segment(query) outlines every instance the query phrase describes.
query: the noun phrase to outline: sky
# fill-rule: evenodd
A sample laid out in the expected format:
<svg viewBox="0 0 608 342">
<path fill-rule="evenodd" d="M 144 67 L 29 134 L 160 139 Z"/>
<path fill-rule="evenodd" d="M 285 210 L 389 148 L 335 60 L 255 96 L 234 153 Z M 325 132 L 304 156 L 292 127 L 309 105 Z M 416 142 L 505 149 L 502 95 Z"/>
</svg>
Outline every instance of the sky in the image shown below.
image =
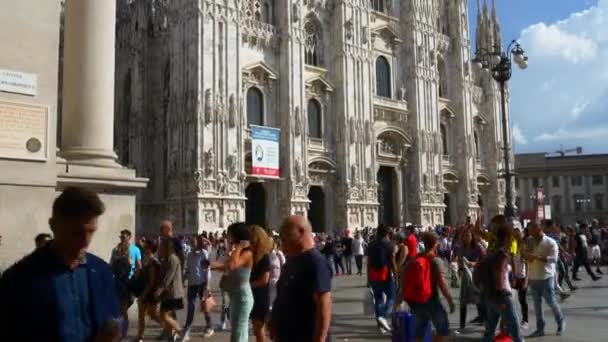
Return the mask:
<svg viewBox="0 0 608 342">
<path fill-rule="evenodd" d="M 510 42 L 513 38 L 519 41 L 529 57 L 529 67 L 525 70 L 514 70 L 510 86 L 512 121 L 515 153 L 554 152 L 562 148 L 566 149 L 582 147 L 584 153 L 608 153 L 608 0 L 496 0 L 503 36 L 503 42 Z M 477 0 L 469 0 L 472 42 L 476 26 Z M 492 0 L 487 0 L 490 6 Z"/>
</svg>

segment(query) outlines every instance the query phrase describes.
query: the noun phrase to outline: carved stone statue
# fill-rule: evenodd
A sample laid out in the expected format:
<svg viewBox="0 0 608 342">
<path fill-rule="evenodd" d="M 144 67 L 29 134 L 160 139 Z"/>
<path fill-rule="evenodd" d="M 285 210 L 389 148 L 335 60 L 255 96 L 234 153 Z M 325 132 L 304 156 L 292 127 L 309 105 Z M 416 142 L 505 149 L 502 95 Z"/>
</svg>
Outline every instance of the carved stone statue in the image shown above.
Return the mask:
<svg viewBox="0 0 608 342">
<path fill-rule="evenodd" d="M 372 143 L 373 135 L 373 129 L 372 125 L 370 121 L 365 121 L 365 143 L 368 145 Z"/>
<path fill-rule="evenodd" d="M 352 185 L 355 185 L 359 183 L 359 180 L 357 171 L 357 167 L 354 163 L 352 166 L 351 164 L 351 175 Z"/>
<path fill-rule="evenodd" d="M 295 164 L 294 167 L 294 178 L 297 183 L 300 183 L 302 179 L 302 163 L 300 159 L 301 158 L 296 158 Z"/>
<path fill-rule="evenodd" d="M 302 120 L 300 112 L 299 106 L 296 106 L 295 109 L 295 120 L 294 125 L 295 125 L 294 129 L 295 133 L 296 136 L 300 136 L 302 132 Z"/>
<path fill-rule="evenodd" d="M 226 194 L 227 192 L 226 182 L 225 175 L 223 171 L 222 171 L 218 173 L 217 178 L 217 190 L 219 194 Z"/>
<path fill-rule="evenodd" d="M 228 178 L 231 179 L 235 179 L 237 176 L 237 172 L 236 167 L 237 167 L 236 163 L 237 159 L 235 153 L 236 155 L 236 151 L 235 150 L 234 154 L 229 155 L 227 158 Z"/>
<path fill-rule="evenodd" d="M 194 180 L 197 194 L 202 194 L 203 192 L 203 175 L 202 170 L 198 169 L 194 174 Z"/>
<path fill-rule="evenodd" d="M 228 109 L 228 115 L 229 127 L 231 127 L 232 128 L 236 126 L 236 110 L 237 112 L 236 105 L 235 101 L 236 102 L 234 93 L 232 94 L 231 94 L 229 98 Z"/>
<path fill-rule="evenodd" d="M 293 4 L 292 11 L 292 18 L 294 22 L 298 22 L 300 18 L 301 5 L 299 0 L 297 2 Z"/>
<path fill-rule="evenodd" d="M 211 89 L 207 89 L 205 92 L 205 104 L 204 108 L 205 120 L 205 124 L 210 124 L 213 120 L 214 113 L 213 112 L 213 95 Z"/>
<path fill-rule="evenodd" d="M 362 44 L 367 44 L 368 42 L 368 28 L 367 26 L 363 26 L 361 29 L 361 40 Z"/>
<path fill-rule="evenodd" d="M 371 185 L 375 183 L 376 179 L 374 171 L 374 168 L 370 167 L 367 167 L 367 171 L 366 169 L 367 175 L 367 181 L 368 185 Z"/>
<path fill-rule="evenodd" d="M 211 176 L 215 173 L 215 155 L 213 151 L 213 148 L 211 148 L 206 152 L 205 153 L 205 172 L 206 176 L 210 177 Z"/>
<path fill-rule="evenodd" d="M 407 88 L 405 87 L 401 87 L 399 90 L 399 100 L 404 101 L 408 100 L 407 99 Z"/>
<path fill-rule="evenodd" d="M 356 135 L 357 134 L 355 118 L 351 116 L 350 121 L 350 143 L 353 144 L 355 143 Z"/>
<path fill-rule="evenodd" d="M 218 123 L 223 122 L 225 122 L 226 118 L 224 98 L 219 93 L 216 98 L 215 105 L 216 119 Z"/>
</svg>

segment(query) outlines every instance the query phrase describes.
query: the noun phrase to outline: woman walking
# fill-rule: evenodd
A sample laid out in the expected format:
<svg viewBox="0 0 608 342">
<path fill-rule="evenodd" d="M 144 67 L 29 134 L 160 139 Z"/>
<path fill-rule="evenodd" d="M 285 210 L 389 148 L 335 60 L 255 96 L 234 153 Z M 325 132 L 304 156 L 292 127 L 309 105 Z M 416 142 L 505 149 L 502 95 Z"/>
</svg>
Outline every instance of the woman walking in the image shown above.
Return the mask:
<svg viewBox="0 0 608 342">
<path fill-rule="evenodd" d="M 182 338 L 183 331 L 180 327 L 178 322 L 173 318 L 175 311 L 183 309 L 184 305 L 183 301 L 184 291 L 182 279 L 182 270 L 180 260 L 176 253 L 175 249 L 174 240 L 170 239 L 166 239 L 161 243 L 160 254 L 163 263 L 161 269 L 161 280 L 159 288 L 155 292 L 156 297 L 161 299 L 160 310 L 160 318 L 161 324 L 166 331 L 172 331 L 173 340 L 176 341 Z"/>
<path fill-rule="evenodd" d="M 273 241 L 269 238 L 264 229 L 258 226 L 253 226 L 251 232 L 251 250 L 253 254 L 254 263 L 252 269 L 250 279 L 254 302 L 250 317 L 252 321 L 254 333 L 257 342 L 265 342 L 265 333 L 264 329 L 265 321 L 269 312 L 270 304 L 270 277 L 271 271 L 270 256 L 273 246 Z"/>
<path fill-rule="evenodd" d="M 141 275 L 143 280 L 145 281 L 145 286 L 138 300 L 138 332 L 136 341 L 143 342 L 143 338 L 146 322 L 146 315 L 158 322 L 160 324 L 158 309 L 158 300 L 154 295 L 159 286 L 161 265 L 159 260 L 155 256 L 159 246 L 155 240 L 146 240 L 143 242 L 144 254 L 144 262 Z"/>
<path fill-rule="evenodd" d="M 366 243 L 361 234 L 358 230 L 355 234 L 355 237 L 353 241 L 353 252 L 357 269 L 357 273 L 358 275 L 362 275 L 363 263 L 363 259 L 365 247 Z"/>
<path fill-rule="evenodd" d="M 225 275 L 223 287 L 228 293 L 230 301 L 230 308 L 231 342 L 248 342 L 248 326 L 249 316 L 253 307 L 253 297 L 251 287 L 249 281 L 253 264 L 253 254 L 250 247 L 250 238 L 251 234 L 249 225 L 242 223 L 233 223 L 227 229 L 228 233 L 227 236 L 230 243 L 234 248 L 231 253 L 227 263 L 223 264 L 215 262 L 210 265 L 213 270 L 223 271 Z"/>
<path fill-rule="evenodd" d="M 485 316 L 485 311 L 479 300 L 479 293 L 475 293 L 472 278 L 473 271 L 485 254 L 479 243 L 477 238 L 470 228 L 461 233 L 459 245 L 456 249 L 455 254 L 458 261 L 461 272 L 461 277 L 460 296 L 461 300 L 460 307 L 460 331 L 466 328 L 467 304 L 476 304 L 478 315 L 472 322 L 477 323 L 483 323 Z"/>
</svg>

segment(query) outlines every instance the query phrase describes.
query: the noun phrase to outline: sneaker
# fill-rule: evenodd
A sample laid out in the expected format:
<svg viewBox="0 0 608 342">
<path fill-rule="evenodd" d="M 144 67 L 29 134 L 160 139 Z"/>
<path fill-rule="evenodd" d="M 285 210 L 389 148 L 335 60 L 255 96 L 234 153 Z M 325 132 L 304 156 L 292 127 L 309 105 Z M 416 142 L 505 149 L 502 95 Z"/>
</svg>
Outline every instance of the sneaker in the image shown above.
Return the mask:
<svg viewBox="0 0 608 342">
<path fill-rule="evenodd" d="M 184 330 L 181 336 L 181 341 L 189 341 L 190 339 L 190 330 L 189 328 Z"/>
<path fill-rule="evenodd" d="M 570 288 L 570 291 L 573 292 L 579 289 L 577 286 L 574 286 Z"/>
<path fill-rule="evenodd" d="M 520 325 L 520 326 L 522 330 L 527 330 L 525 331 L 529 330 L 529 326 L 528 322 L 524 321 L 522 321 Z"/>
<path fill-rule="evenodd" d="M 599 280 L 603 277 L 597 276 L 594 278 L 593 279 L 594 282 Z"/>
<path fill-rule="evenodd" d="M 603 273 L 599 268 L 598 270 L 597 268 L 596 273 L 600 274 L 604 274 Z"/>
<path fill-rule="evenodd" d="M 577 281 L 581 281 L 581 279 L 577 277 L 573 277 L 572 280 Z"/>
<path fill-rule="evenodd" d="M 390 332 L 391 330 L 391 328 L 386 319 L 387 318 L 381 317 L 377 318 L 377 320 L 380 327 L 385 330 Z"/>
<path fill-rule="evenodd" d="M 560 323 L 558 325 L 557 332 L 557 336 L 561 336 L 564 332 L 566 327 L 566 323 L 564 319 L 562 319 Z"/>
<path fill-rule="evenodd" d="M 226 331 L 227 325 L 226 321 L 222 321 L 218 328 L 219 331 Z"/>
<path fill-rule="evenodd" d="M 470 321 L 471 324 L 483 324 L 483 322 L 482 318 L 478 316 L 479 317 L 477 317 Z"/>
<path fill-rule="evenodd" d="M 561 300 L 562 302 L 564 301 L 572 295 L 568 293 L 560 293 Z"/>
<path fill-rule="evenodd" d="M 536 330 L 538 331 L 533 332 L 532 334 L 527 337 L 531 338 L 541 337 L 545 336 L 545 333 L 542 331 Z"/>
<path fill-rule="evenodd" d="M 210 328 L 206 328 L 203 333 L 203 337 L 205 338 L 209 338 L 213 336 L 214 334 L 214 330 Z"/>
</svg>

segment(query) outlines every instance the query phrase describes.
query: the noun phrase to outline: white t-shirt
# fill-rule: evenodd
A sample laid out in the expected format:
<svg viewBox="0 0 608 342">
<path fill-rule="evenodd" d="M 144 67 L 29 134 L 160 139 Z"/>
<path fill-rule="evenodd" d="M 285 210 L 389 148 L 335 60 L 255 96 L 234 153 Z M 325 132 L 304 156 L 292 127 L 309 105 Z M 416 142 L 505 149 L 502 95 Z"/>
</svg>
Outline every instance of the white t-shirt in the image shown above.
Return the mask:
<svg viewBox="0 0 608 342">
<path fill-rule="evenodd" d="M 547 258 L 547 262 L 536 260 L 529 262 L 529 267 L 528 271 L 530 280 L 544 280 L 555 276 L 556 270 L 556 265 L 559 255 L 559 249 L 555 240 L 544 234 L 543 237 L 538 244 L 531 236 L 528 242 L 530 248 L 531 254 Z"/>
<path fill-rule="evenodd" d="M 353 255 L 364 255 L 364 240 L 361 238 L 357 239 L 353 239 L 352 243 L 352 247 Z"/>
</svg>

